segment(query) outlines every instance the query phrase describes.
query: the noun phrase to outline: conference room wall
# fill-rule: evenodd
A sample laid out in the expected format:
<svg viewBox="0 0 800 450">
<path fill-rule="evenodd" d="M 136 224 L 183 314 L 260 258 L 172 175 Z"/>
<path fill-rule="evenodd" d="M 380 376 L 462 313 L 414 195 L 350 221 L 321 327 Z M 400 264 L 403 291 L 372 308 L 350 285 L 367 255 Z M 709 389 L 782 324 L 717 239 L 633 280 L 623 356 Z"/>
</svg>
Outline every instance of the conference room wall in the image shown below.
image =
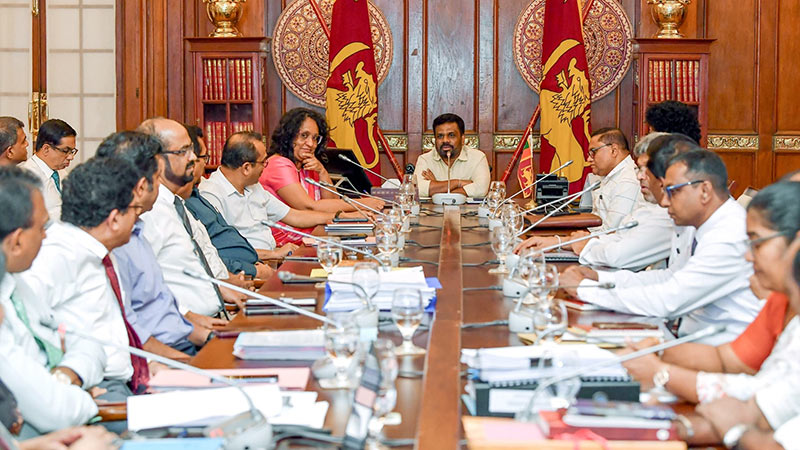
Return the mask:
<svg viewBox="0 0 800 450">
<path fill-rule="evenodd" d="M 431 137 L 431 122 L 436 115 L 447 110 L 460 114 L 466 121 L 467 133 L 486 154 L 498 179 L 513 155 L 513 145 L 527 123 L 539 99 L 518 73 L 511 51 L 514 24 L 530 0 L 372 0 L 384 13 L 393 34 L 394 51 L 391 69 L 379 89 L 380 125 L 389 137 L 401 164 L 414 162 Z M 682 30 L 688 37 L 715 37 L 710 64 L 709 115 L 709 146 L 722 155 L 737 186 L 735 194 L 749 186 L 762 187 L 789 170 L 800 167 L 800 110 L 794 90 L 800 83 L 800 74 L 791 67 L 800 55 L 800 31 L 784 18 L 800 14 L 800 0 L 694 0 Z M 205 36 L 212 30 L 200 0 L 167 0 L 118 0 L 118 126 L 131 127 L 144 117 L 159 114 L 193 120 L 191 108 L 186 108 L 192 93 L 183 37 Z M 592 127 L 620 126 L 629 136 L 633 134 L 633 72 L 629 71 L 618 88 L 592 105 Z M 278 16 L 289 0 L 252 1 L 247 2 L 240 27 L 245 36 L 271 36 Z M 271 61 L 265 73 L 269 99 L 265 128 L 271 131 L 283 112 L 295 106 L 309 106 L 283 87 Z M 636 36 L 649 37 L 656 31 L 646 0 L 620 0 L 632 22 Z M 382 169 L 387 176 L 393 173 L 384 155 Z M 516 178 L 511 176 L 509 190 L 516 190 Z"/>
</svg>

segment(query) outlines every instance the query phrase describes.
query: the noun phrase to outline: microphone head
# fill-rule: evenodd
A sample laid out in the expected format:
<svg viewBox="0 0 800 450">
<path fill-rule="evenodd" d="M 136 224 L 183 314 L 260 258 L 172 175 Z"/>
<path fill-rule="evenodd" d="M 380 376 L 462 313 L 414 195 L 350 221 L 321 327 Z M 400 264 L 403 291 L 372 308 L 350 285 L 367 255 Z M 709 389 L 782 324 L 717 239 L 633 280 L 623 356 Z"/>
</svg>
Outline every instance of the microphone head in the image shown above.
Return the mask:
<svg viewBox="0 0 800 450">
<path fill-rule="evenodd" d="M 208 275 L 200 273 L 187 268 L 185 268 L 181 270 L 184 274 L 190 277 L 198 279 L 208 279 Z"/>
<path fill-rule="evenodd" d="M 339 153 L 338 156 L 341 159 L 345 161 L 350 162 L 352 163 L 353 161 L 348 158 L 348 157 L 341 153 Z"/>
<path fill-rule="evenodd" d="M 587 188 L 588 191 L 594 190 L 600 187 L 601 183 L 600 179 Z"/>
<path fill-rule="evenodd" d="M 40 324 L 45 327 L 49 329 L 55 330 L 58 328 L 58 324 L 55 319 L 53 315 L 51 314 L 52 315 L 47 315 L 40 318 Z"/>
<path fill-rule="evenodd" d="M 290 272 L 286 271 L 279 271 L 277 274 L 280 280 L 285 282 L 286 281 L 290 281 L 294 279 L 294 274 Z"/>
<path fill-rule="evenodd" d="M 573 162 L 573 160 L 569 160 L 563 164 L 562 168 L 565 167 L 566 167 L 572 164 Z"/>
<path fill-rule="evenodd" d="M 267 226 L 272 227 L 276 227 L 276 222 L 271 220 L 262 220 L 261 223 Z"/>
<path fill-rule="evenodd" d="M 635 220 L 629 222 L 624 225 L 623 229 L 630 229 L 635 227 L 639 225 L 639 222 Z"/>
<path fill-rule="evenodd" d="M 605 282 L 607 283 L 602 283 L 597 286 L 601 288 L 602 289 L 614 289 L 615 287 L 615 283 L 611 282 Z"/>
<path fill-rule="evenodd" d="M 319 183 L 315 180 L 309 177 L 305 177 L 304 180 L 308 183 L 315 186 L 319 187 Z"/>
</svg>

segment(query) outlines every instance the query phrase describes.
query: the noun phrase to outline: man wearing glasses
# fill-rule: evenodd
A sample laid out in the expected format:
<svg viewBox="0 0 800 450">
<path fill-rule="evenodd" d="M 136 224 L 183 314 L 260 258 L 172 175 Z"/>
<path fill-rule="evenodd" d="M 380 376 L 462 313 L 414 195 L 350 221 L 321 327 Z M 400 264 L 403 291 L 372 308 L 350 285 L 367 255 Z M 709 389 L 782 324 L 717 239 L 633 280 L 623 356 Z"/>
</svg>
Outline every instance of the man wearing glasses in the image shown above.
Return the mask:
<svg viewBox="0 0 800 450">
<path fill-rule="evenodd" d="M 559 283 L 566 285 L 579 285 L 579 289 L 567 289 L 568 293 L 588 302 L 613 310 L 633 314 L 664 317 L 676 323 L 680 335 L 689 334 L 710 325 L 726 324 L 726 331 L 707 338 L 703 343 L 714 345 L 726 343 L 737 337 L 756 316 L 762 305 L 750 289 L 749 279 L 753 272 L 752 264 L 744 259 L 746 249 L 745 210 L 730 197 L 727 186 L 727 171 L 719 156 L 707 150 L 697 148 L 675 156 L 669 160 L 663 182 L 665 194 L 659 203 L 667 209 L 676 226 L 677 236 L 673 236 L 673 252 L 667 269 L 634 273 L 626 270 L 614 272 L 596 271 L 580 266 L 571 267 L 563 273 Z M 598 282 L 612 283 L 617 287 L 607 290 L 590 288 Z"/>
<path fill-rule="evenodd" d="M 32 157 L 18 166 L 31 171 L 42 180 L 45 205 L 52 220 L 61 220 L 61 194 L 62 188 L 60 171 L 68 167 L 79 150 L 76 147 L 76 132 L 69 124 L 59 119 L 51 119 L 44 122 L 39 129 Z"/>
</svg>

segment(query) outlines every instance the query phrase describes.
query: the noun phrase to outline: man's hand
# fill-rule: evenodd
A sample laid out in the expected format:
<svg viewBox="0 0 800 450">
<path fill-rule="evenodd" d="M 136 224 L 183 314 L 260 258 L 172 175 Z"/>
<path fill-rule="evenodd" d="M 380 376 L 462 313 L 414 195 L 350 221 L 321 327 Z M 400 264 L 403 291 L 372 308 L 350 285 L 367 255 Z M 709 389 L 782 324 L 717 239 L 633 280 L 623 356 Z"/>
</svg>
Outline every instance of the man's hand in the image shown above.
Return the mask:
<svg viewBox="0 0 800 450">
<path fill-rule="evenodd" d="M 211 330 L 215 328 L 227 325 L 228 321 L 222 318 L 216 318 L 208 316 L 202 315 L 197 314 L 189 310 L 185 315 L 186 319 L 193 323 L 196 326 Z"/>
<path fill-rule="evenodd" d="M 148 367 L 150 374 L 150 376 L 155 376 L 159 371 L 164 370 L 169 370 L 169 367 L 164 364 L 160 363 L 156 361 L 151 361 L 149 362 L 148 363 Z"/>
<path fill-rule="evenodd" d="M 100 426 L 93 426 L 89 427 L 81 427 L 82 436 L 70 445 L 68 449 L 75 450 L 99 450 L 118 449 L 121 442 L 116 434 L 110 432 Z"/>
<path fill-rule="evenodd" d="M 236 274 L 229 274 L 231 275 L 227 280 L 222 280 L 239 287 L 246 289 L 253 289 L 253 281 L 246 276 L 243 271 Z"/>
<path fill-rule="evenodd" d="M 421 174 L 423 178 L 423 179 L 434 182 L 438 181 L 430 169 L 425 169 Z"/>
<path fill-rule="evenodd" d="M 190 342 L 196 346 L 201 346 L 205 344 L 208 339 L 209 334 L 211 333 L 211 329 L 204 327 L 198 326 L 194 326 L 192 332 L 186 337 Z"/>
<path fill-rule="evenodd" d="M 558 245 L 558 238 L 551 236 L 534 236 L 529 238 L 516 246 L 513 253 L 519 254 L 523 250 L 531 248 L 535 250 L 554 245 Z"/>
<path fill-rule="evenodd" d="M 583 249 L 589 241 L 588 239 L 581 241 L 570 244 L 570 248 L 575 254 L 580 255 Z M 589 235 L 590 233 L 586 231 L 576 231 L 571 233 L 567 239 L 567 241 L 576 239 L 584 237 Z"/>
<path fill-rule="evenodd" d="M 235 304 L 239 310 L 244 311 L 244 303 L 248 296 L 244 294 L 222 286 L 220 286 L 220 291 L 222 294 L 223 299 L 226 303 Z"/>
<path fill-rule="evenodd" d="M 597 282 L 598 276 L 596 271 L 581 266 L 571 266 L 559 275 L 559 284 L 566 286 L 577 286 L 585 279 L 591 279 Z M 564 288 L 565 292 L 572 297 L 577 297 L 577 287 L 572 287 L 570 288 Z"/>
<path fill-rule="evenodd" d="M 300 247 L 296 244 L 292 243 L 288 243 L 274 250 L 278 257 L 283 258 L 292 254 L 295 250 Z"/>
<path fill-rule="evenodd" d="M 54 373 L 57 371 L 62 373 L 69 377 L 72 385 L 78 386 L 82 386 L 82 381 L 78 374 L 68 367 L 62 366 L 57 366 L 52 369 L 50 373 Z"/>
<path fill-rule="evenodd" d="M 276 271 L 272 267 L 267 264 L 261 263 L 260 262 L 255 264 L 256 272 L 256 279 L 266 280 L 270 278 L 274 275 Z"/>
</svg>

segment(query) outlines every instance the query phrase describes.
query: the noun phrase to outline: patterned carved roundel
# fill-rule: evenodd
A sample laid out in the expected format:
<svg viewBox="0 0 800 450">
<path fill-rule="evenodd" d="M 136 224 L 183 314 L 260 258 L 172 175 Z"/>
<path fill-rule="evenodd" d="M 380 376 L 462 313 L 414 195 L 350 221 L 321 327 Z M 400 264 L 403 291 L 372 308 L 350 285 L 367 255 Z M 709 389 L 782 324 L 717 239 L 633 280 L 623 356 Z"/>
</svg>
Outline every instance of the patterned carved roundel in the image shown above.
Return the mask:
<svg viewBox="0 0 800 450">
<path fill-rule="evenodd" d="M 277 71 L 284 85 L 294 94 L 308 103 L 321 107 L 325 107 L 325 95 L 329 64 L 328 59 L 329 42 L 312 8 L 307 0 L 295 0 L 285 8 L 278 19 L 275 29 L 272 44 L 273 60 Z M 393 45 L 391 31 L 383 14 L 373 3 L 368 3 L 374 52 L 379 84 L 386 78 L 392 61 Z M 318 4 L 329 28 L 331 19 L 333 0 L 318 0 Z"/>
<path fill-rule="evenodd" d="M 625 12 L 616 0 L 594 0 L 590 11 L 584 25 L 584 38 L 592 85 L 592 99 L 597 100 L 614 90 L 624 77 L 631 63 L 633 51 L 631 40 L 634 36 L 631 24 Z M 519 16 L 514 32 L 513 53 L 517 68 L 525 81 L 534 91 L 539 92 L 542 67 L 542 46 L 545 0 L 533 0 Z"/>
</svg>

